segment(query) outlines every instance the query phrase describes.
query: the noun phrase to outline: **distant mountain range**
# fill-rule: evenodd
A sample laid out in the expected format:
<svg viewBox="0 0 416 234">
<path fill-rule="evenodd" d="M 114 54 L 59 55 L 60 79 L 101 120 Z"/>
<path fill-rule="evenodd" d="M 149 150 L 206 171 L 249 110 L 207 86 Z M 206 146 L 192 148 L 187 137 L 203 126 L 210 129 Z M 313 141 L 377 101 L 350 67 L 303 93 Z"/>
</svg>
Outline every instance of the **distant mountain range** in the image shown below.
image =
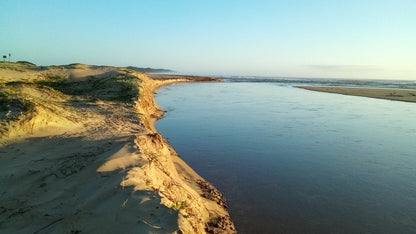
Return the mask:
<svg viewBox="0 0 416 234">
<path fill-rule="evenodd" d="M 136 71 L 146 73 L 158 73 L 175 72 L 172 70 L 166 69 L 162 69 L 148 68 L 150 67 L 144 68 L 137 67 L 131 66 L 130 66 L 126 67 L 126 68 Z"/>
</svg>

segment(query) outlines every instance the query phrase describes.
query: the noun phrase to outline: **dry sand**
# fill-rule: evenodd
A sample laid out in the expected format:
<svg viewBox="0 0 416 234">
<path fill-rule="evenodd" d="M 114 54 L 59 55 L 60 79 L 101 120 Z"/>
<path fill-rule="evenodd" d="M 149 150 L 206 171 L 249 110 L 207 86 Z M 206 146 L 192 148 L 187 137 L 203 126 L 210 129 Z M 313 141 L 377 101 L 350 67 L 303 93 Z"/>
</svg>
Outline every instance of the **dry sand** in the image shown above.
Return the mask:
<svg viewBox="0 0 416 234">
<path fill-rule="evenodd" d="M 385 88 L 369 88 L 347 87 L 326 87 L 304 86 L 295 86 L 298 88 L 321 92 L 334 93 L 346 95 L 361 96 L 365 97 L 385 99 L 399 101 L 412 102 L 416 102 L 416 90 L 412 89 L 407 89 Z"/>
<path fill-rule="evenodd" d="M 39 68 L 9 64 L 16 67 L 0 68 L 1 111 L 0 152 L 0 233 L 232 233 L 236 232 L 228 214 L 223 196 L 210 184 L 194 172 L 175 152 L 155 129 L 153 123 L 164 114 L 154 101 L 153 92 L 159 87 L 170 83 L 190 81 L 181 77 L 153 80 L 146 75 L 122 68 L 90 66 L 80 64 Z"/>
</svg>

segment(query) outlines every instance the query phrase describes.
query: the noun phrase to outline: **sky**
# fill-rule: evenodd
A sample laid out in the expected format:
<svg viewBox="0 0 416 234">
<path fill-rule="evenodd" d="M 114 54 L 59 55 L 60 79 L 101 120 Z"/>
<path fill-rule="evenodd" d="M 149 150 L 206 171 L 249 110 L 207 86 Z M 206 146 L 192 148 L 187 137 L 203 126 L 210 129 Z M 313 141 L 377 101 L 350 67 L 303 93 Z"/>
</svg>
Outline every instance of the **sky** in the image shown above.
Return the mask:
<svg viewBox="0 0 416 234">
<path fill-rule="evenodd" d="M 294 77 L 395 79 L 407 79 L 416 80 L 416 0 L 410 0 L 255 0 L 138 0 L 132 1 L 74 0 L 67 1 L 53 0 L 0 0 L 0 55 L 12 54 L 11 61 L 29 61 L 39 65 L 68 64 L 77 62 L 98 65 L 131 66 L 173 69 L 179 73 L 209 75 L 230 75 Z"/>
</svg>

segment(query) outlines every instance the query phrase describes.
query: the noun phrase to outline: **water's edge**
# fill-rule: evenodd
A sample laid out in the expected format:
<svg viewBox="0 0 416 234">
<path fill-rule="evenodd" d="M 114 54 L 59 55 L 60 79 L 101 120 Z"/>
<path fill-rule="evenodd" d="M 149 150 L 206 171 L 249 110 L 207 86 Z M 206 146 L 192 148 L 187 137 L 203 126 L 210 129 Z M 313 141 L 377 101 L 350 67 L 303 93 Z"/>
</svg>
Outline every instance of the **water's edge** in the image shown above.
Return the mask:
<svg viewBox="0 0 416 234">
<path fill-rule="evenodd" d="M 150 187 L 158 192 L 162 197 L 162 203 L 168 206 L 179 208 L 179 217 L 178 221 L 180 230 L 184 233 L 236 233 L 234 225 L 227 211 L 224 197 L 214 186 L 205 180 L 196 173 L 181 159 L 180 159 L 175 151 L 155 128 L 154 123 L 163 116 L 164 112 L 157 104 L 153 95 L 158 88 L 175 83 L 188 82 L 196 82 L 191 79 L 182 79 L 176 76 L 176 78 L 165 80 L 144 79 L 141 85 L 141 91 L 137 107 L 139 113 L 141 113 L 140 119 L 148 131 L 148 133 L 137 138 L 136 143 L 139 147 L 142 154 L 146 156 L 150 164 L 144 168 L 141 174 L 146 182 L 145 187 Z"/>
</svg>

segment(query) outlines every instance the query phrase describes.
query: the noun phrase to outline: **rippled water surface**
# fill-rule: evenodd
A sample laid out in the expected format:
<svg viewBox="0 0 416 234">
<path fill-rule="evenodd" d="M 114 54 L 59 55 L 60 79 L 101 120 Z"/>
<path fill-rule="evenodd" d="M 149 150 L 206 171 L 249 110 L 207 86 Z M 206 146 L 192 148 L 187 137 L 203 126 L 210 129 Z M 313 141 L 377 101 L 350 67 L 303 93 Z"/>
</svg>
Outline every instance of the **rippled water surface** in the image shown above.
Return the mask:
<svg viewBox="0 0 416 234">
<path fill-rule="evenodd" d="M 156 100 L 163 109 L 168 111 L 163 119 L 156 122 L 156 127 L 190 166 L 224 193 L 227 199 L 230 213 L 240 233 L 416 233 L 416 104 L 401 102 L 314 92 L 273 83 L 232 83 L 196 83 L 167 86 L 159 90 Z"/>
</svg>

